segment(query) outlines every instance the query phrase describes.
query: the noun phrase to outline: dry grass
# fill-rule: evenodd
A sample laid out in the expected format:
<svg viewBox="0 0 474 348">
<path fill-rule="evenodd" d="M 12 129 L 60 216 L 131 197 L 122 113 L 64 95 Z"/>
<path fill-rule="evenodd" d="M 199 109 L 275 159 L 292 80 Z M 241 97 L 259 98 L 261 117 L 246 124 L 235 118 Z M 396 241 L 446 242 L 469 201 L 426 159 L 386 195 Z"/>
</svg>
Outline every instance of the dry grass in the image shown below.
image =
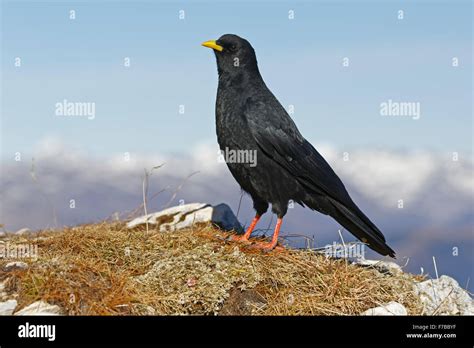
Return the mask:
<svg viewBox="0 0 474 348">
<path fill-rule="evenodd" d="M 12 260 L 4 259 L 0 260 L 0 279 L 8 278 L 7 291 L 18 293 L 19 309 L 39 299 L 61 306 L 70 315 L 197 314 L 218 314 L 226 304 L 225 314 L 243 314 L 237 309 L 235 294 L 250 294 L 259 301 L 252 301 L 243 297 L 239 305 L 247 308 L 244 314 L 270 315 L 356 315 L 370 308 L 392 301 L 401 302 L 413 314 L 421 314 L 421 305 L 412 290 L 413 277 L 407 274 L 397 275 L 383 274 L 374 269 L 348 264 L 342 260 L 333 260 L 309 250 L 287 250 L 266 254 L 259 251 L 251 251 L 234 243 L 221 240 L 228 234 L 209 226 L 202 226 L 172 233 L 161 233 L 151 228 L 149 233 L 142 230 L 126 230 L 124 223 L 104 223 L 67 228 L 60 232 L 44 231 L 34 237 L 9 236 L 9 244 L 34 243 L 38 245 L 39 257 L 35 260 L 23 260 L 30 264 L 25 271 L 3 272 L 3 265 Z M 232 301 L 227 299 L 232 292 Z"/>
</svg>

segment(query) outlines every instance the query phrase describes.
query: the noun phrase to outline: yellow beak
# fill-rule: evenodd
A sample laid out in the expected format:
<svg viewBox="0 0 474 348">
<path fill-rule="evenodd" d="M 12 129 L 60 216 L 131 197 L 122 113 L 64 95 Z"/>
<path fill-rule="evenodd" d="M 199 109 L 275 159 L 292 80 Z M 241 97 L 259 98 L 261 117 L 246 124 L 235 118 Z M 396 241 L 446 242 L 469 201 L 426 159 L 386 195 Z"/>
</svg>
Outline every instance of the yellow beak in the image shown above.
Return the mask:
<svg viewBox="0 0 474 348">
<path fill-rule="evenodd" d="M 203 41 L 202 46 L 214 49 L 215 50 L 220 52 L 223 51 L 223 47 L 217 44 L 215 40 L 210 40 L 205 42 L 204 43 Z"/>
</svg>

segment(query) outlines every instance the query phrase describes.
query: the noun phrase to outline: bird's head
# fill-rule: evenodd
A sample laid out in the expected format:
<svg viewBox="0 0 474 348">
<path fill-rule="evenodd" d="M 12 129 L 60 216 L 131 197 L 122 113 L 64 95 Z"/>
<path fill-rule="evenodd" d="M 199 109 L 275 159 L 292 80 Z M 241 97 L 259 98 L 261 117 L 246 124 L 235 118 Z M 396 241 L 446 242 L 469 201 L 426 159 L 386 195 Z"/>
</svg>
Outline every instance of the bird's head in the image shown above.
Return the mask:
<svg viewBox="0 0 474 348">
<path fill-rule="evenodd" d="M 219 74 L 225 73 L 232 74 L 236 74 L 243 71 L 258 71 L 256 55 L 254 49 L 248 41 L 236 35 L 230 34 L 225 34 L 217 40 L 212 40 L 202 43 L 203 46 L 213 49 L 216 57 Z"/>
</svg>

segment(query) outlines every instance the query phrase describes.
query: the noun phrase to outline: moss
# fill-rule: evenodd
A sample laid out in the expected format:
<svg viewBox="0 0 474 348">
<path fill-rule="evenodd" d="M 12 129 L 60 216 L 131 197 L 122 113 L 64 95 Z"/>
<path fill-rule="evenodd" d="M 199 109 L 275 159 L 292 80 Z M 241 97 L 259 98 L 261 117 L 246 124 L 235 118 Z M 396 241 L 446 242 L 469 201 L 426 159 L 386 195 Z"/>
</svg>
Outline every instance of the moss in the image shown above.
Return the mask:
<svg viewBox="0 0 474 348">
<path fill-rule="evenodd" d="M 140 315 L 147 314 L 170 315 L 198 314 L 215 315 L 225 308 L 222 314 L 291 315 L 353 315 L 394 300 L 404 305 L 410 314 L 421 314 L 421 305 L 413 290 L 414 276 L 407 274 L 394 275 L 381 273 L 374 269 L 348 264 L 342 260 L 335 260 L 310 250 L 284 250 L 280 252 L 263 253 L 232 242 L 223 241 L 229 235 L 212 226 L 198 225 L 191 229 L 165 233 L 159 232 L 157 227 L 152 226 L 148 233 L 139 229 L 128 230 L 123 223 L 105 223 L 85 225 L 57 231 L 41 231 L 39 237 L 10 236 L 10 244 L 34 243 L 38 245 L 38 260 L 21 260 L 29 263 L 29 268 L 23 271 L 5 272 L 1 270 L 10 259 L 0 260 L 0 279 L 8 278 L 8 291 L 17 293 L 20 308 L 40 299 L 62 306 L 68 314 L 97 315 Z"/>
</svg>

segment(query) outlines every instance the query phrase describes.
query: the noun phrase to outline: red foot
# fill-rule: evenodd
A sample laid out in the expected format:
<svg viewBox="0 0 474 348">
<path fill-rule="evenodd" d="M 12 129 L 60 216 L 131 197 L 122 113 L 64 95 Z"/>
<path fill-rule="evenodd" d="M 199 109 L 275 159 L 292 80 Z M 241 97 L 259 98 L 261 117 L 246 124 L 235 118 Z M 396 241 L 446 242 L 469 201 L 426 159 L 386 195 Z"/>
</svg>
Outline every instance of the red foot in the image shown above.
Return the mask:
<svg viewBox="0 0 474 348">
<path fill-rule="evenodd" d="M 234 235 L 230 237 L 230 240 L 237 242 L 245 243 L 249 243 L 249 238 L 252 232 L 260 218 L 259 214 L 258 216 L 257 214 L 252 221 L 250 225 L 244 235 Z"/>
<path fill-rule="evenodd" d="M 283 251 L 284 249 L 284 247 L 277 245 L 275 244 L 277 243 L 269 242 L 256 242 L 250 246 L 249 245 L 249 249 L 259 249 L 265 252 L 276 251 Z"/>
<path fill-rule="evenodd" d="M 254 249 L 261 249 L 264 251 L 268 252 L 276 249 L 277 250 L 281 250 L 285 249 L 277 245 L 278 241 L 278 237 L 282 222 L 282 218 L 278 218 L 277 221 L 274 232 L 271 242 L 257 242 L 251 246 L 250 247 L 250 248 Z"/>
</svg>

